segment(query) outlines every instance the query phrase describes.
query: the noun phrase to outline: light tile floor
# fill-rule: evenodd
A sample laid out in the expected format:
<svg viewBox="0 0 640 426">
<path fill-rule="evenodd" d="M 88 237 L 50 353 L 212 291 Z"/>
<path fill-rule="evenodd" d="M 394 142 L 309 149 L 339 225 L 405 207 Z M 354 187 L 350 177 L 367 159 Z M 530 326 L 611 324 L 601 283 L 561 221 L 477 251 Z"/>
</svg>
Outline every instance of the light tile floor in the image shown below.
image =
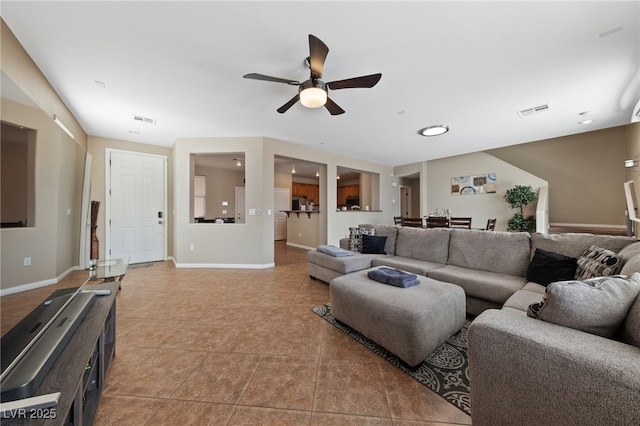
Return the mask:
<svg viewBox="0 0 640 426">
<path fill-rule="evenodd" d="M 130 268 L 117 299 L 117 347 L 95 423 L 97 425 L 419 425 L 472 424 L 469 416 L 336 329 L 310 311 L 312 307 L 329 301 L 329 285 L 308 278 L 305 251 L 276 241 L 276 267 L 263 270 L 199 269 L 176 269 L 171 261 Z M 55 289 L 77 285 L 85 279 L 86 271 L 71 273 L 61 284 L 1 297 L 2 333 L 8 330 Z"/>
</svg>

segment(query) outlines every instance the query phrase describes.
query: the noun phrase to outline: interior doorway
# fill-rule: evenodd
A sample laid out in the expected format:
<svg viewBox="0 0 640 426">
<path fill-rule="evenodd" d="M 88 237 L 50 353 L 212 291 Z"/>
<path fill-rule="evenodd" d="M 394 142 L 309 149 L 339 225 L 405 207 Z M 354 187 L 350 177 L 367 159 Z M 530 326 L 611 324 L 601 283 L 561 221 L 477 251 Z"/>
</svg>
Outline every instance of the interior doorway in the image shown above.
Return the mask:
<svg viewBox="0 0 640 426">
<path fill-rule="evenodd" d="M 400 186 L 400 216 L 404 218 L 411 217 L 412 207 L 412 188 L 408 186 Z"/>
<path fill-rule="evenodd" d="M 290 192 L 288 188 L 274 188 L 274 241 L 287 240 L 287 214 L 283 211 L 289 210 L 290 196 Z"/>
</svg>

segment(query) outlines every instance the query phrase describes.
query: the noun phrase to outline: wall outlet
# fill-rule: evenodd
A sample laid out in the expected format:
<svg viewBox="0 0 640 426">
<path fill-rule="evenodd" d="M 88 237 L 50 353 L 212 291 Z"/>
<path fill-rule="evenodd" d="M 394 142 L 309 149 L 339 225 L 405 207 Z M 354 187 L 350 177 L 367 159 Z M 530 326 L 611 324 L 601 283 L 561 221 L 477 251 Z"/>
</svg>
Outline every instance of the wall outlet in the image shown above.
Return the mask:
<svg viewBox="0 0 640 426">
<path fill-rule="evenodd" d="M 194 244 L 190 244 L 189 249 L 191 250 L 189 251 L 193 251 L 195 250 L 195 246 Z"/>
<path fill-rule="evenodd" d="M 31 266 L 32 261 L 31 257 L 25 257 L 23 261 L 23 265 L 26 266 L 24 267 Z"/>
<path fill-rule="evenodd" d="M 222 214 L 227 214 L 227 209 L 222 209 Z"/>
<path fill-rule="evenodd" d="M 302 233 L 298 233 L 298 237 L 301 238 L 302 237 Z"/>
</svg>

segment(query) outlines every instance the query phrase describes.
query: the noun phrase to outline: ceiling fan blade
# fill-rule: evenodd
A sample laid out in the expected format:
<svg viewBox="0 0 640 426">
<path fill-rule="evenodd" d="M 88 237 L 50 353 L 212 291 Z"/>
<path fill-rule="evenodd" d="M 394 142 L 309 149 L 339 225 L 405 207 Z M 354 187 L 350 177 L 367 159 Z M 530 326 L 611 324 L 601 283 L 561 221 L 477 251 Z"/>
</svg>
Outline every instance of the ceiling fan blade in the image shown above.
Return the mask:
<svg viewBox="0 0 640 426">
<path fill-rule="evenodd" d="M 325 107 L 330 113 L 332 115 L 339 115 L 345 113 L 345 111 L 333 101 L 329 98 L 327 98 L 327 103 L 326 101 Z"/>
<path fill-rule="evenodd" d="M 282 113 L 284 113 L 294 105 L 299 99 L 299 94 L 296 94 L 293 98 L 286 103 L 284 105 L 277 109 L 277 112 Z"/>
<path fill-rule="evenodd" d="M 274 82 L 283 83 L 291 85 L 298 85 L 301 83 L 300 82 L 292 80 L 275 77 L 265 75 L 256 73 L 251 73 L 243 76 L 244 78 L 251 79 L 266 81 Z"/>
<path fill-rule="evenodd" d="M 369 88 L 373 87 L 378 83 L 381 78 L 381 73 L 358 77 L 326 83 L 326 86 L 333 90 L 343 89 L 348 88 Z"/>
<path fill-rule="evenodd" d="M 318 38 L 309 33 L 310 60 L 309 58 L 311 73 L 311 77 L 318 79 L 322 77 L 324 63 L 327 55 L 330 49 Z"/>
</svg>

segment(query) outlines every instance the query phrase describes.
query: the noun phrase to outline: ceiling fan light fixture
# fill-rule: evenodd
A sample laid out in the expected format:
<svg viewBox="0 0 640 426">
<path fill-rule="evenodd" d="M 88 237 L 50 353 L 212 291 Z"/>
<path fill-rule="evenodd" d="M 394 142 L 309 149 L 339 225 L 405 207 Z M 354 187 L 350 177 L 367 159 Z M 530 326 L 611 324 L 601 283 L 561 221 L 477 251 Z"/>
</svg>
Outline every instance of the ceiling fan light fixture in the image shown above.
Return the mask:
<svg viewBox="0 0 640 426">
<path fill-rule="evenodd" d="M 300 98 L 300 102 L 306 107 L 311 108 L 316 108 L 321 107 L 325 105 L 327 101 L 327 92 L 325 89 L 318 87 L 309 87 L 301 90 L 299 94 Z"/>
<path fill-rule="evenodd" d="M 429 126 L 418 131 L 419 134 L 423 136 L 429 137 L 441 135 L 449 131 L 449 126 L 445 125 L 432 125 L 434 126 Z"/>
</svg>

